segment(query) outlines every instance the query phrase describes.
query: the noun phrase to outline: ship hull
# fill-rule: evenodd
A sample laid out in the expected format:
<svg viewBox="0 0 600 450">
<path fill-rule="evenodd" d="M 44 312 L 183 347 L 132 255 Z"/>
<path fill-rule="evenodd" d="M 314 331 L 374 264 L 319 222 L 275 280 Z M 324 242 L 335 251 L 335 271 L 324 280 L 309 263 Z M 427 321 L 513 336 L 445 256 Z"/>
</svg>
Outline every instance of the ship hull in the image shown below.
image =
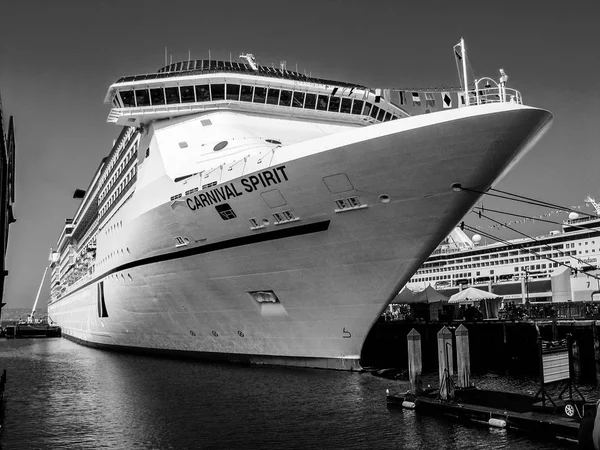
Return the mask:
<svg viewBox="0 0 600 450">
<path fill-rule="evenodd" d="M 125 206 L 116 220 L 125 231 L 111 240 L 116 258 L 112 265 L 89 282 L 49 305 L 49 315 L 62 326 L 63 336 L 91 346 L 244 362 L 348 370 L 359 370 L 362 344 L 373 323 L 410 277 L 480 196 L 472 191 L 453 192 L 451 185 L 458 183 L 475 191 L 485 190 L 508 170 L 539 136 L 552 119 L 548 112 L 526 107 L 489 107 L 464 108 L 472 111 L 389 122 L 348 133 L 352 138 L 331 136 L 313 144 L 331 147 L 296 158 L 290 149 L 291 158 L 271 161 L 270 171 L 279 171 L 278 183 L 246 191 L 242 176 L 227 182 L 234 194 L 226 200 L 236 218 L 224 221 L 197 193 L 159 206 L 141 214 L 131 214 Z M 275 226 L 273 212 L 290 211 L 295 219 Z M 270 291 L 277 297 L 277 303 L 257 301 L 252 293 Z M 359 206 L 344 209 L 335 200 L 357 198 Z M 175 247 L 173 239 L 182 238 L 185 245 Z M 249 218 L 255 218 L 259 227 L 249 225 Z"/>
</svg>

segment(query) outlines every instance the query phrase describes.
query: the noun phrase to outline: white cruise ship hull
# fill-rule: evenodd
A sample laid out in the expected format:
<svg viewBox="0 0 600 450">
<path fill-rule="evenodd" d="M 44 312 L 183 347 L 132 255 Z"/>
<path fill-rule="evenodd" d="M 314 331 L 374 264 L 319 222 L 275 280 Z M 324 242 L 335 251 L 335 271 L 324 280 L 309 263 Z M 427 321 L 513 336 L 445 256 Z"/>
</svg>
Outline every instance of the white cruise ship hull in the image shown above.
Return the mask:
<svg viewBox="0 0 600 450">
<path fill-rule="evenodd" d="M 278 152 L 270 163 L 271 171 L 281 166 L 279 183 L 243 192 L 248 173 L 224 183 L 239 194 L 226 199 L 237 218 L 225 221 L 213 211 L 215 206 L 198 204 L 193 194 L 142 212 L 130 205 L 139 204 L 143 195 L 152 195 L 152 188 L 139 189 L 113 220 L 117 228 L 97 244 L 108 247 L 111 263 L 95 271 L 94 278 L 49 305 L 49 316 L 61 325 L 63 335 L 87 345 L 246 362 L 351 370 L 360 369 L 360 353 L 366 335 L 385 307 L 478 198 L 478 193 L 451 190 L 453 182 L 477 191 L 485 190 L 508 170 L 545 130 L 552 117 L 547 111 L 510 104 L 492 104 L 415 117 L 348 131 L 291 146 L 287 152 Z M 272 213 L 289 209 L 297 220 L 274 225 Z M 259 302 L 249 293 L 271 290 L 280 303 Z M 334 201 L 356 196 L 361 206 L 341 211 Z M 263 228 L 251 229 L 248 218 L 271 219 Z M 99 314 L 99 282 L 102 286 L 105 314 Z M 185 237 L 181 247 L 174 246 L 174 237 Z M 272 208 L 273 202 L 282 197 L 285 204 Z"/>
</svg>

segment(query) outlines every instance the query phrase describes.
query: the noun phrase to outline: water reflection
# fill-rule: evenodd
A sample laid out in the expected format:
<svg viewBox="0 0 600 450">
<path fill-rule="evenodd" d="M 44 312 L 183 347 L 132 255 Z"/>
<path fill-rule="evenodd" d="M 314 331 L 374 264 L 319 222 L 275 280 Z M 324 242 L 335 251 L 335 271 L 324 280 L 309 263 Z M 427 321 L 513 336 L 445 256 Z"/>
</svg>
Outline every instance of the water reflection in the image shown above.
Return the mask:
<svg viewBox="0 0 600 450">
<path fill-rule="evenodd" d="M 192 448 L 342 448 L 346 449 L 383 448 L 423 449 L 517 448 L 521 450 L 564 448 L 562 444 L 544 442 L 501 430 L 428 417 L 409 410 L 388 409 L 385 402 L 385 390 L 399 391 L 408 389 L 408 383 L 377 378 L 369 374 L 218 364 L 164 359 L 100 351 L 79 346 L 64 339 L 0 341 L 0 364 L 8 369 L 8 376 L 5 432 L 0 441 L 4 449 L 57 448 L 95 449 L 100 448 L 146 448 L 169 449 Z"/>
</svg>

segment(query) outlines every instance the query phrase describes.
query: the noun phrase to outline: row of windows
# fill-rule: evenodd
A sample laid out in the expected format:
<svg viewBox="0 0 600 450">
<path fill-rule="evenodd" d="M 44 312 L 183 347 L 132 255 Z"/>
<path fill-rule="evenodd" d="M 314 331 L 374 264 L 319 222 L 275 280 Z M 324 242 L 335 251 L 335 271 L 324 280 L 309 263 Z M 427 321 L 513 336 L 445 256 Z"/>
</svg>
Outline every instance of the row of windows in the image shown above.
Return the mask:
<svg viewBox="0 0 600 450">
<path fill-rule="evenodd" d="M 440 261 L 426 262 L 423 266 L 424 268 L 439 267 L 443 267 L 447 265 L 458 264 L 465 262 L 477 261 L 490 259 L 494 259 L 511 256 L 514 256 L 518 254 L 529 254 L 532 252 L 540 253 L 546 256 L 549 256 L 548 252 L 555 250 L 559 250 L 571 248 L 575 248 L 575 243 L 570 243 L 548 246 L 538 247 L 534 247 L 507 252 L 484 255 L 468 258 L 445 261 Z M 581 242 L 579 242 L 577 246 L 588 245 L 595 245 L 595 240 Z M 563 252 L 563 256 L 575 255 L 575 252 Z M 560 254 L 554 253 L 554 257 L 562 256 Z"/>
<path fill-rule="evenodd" d="M 436 273 L 442 271 L 450 271 L 471 268 L 486 267 L 514 263 L 530 261 L 537 260 L 542 260 L 548 258 L 556 258 L 566 256 L 574 256 L 578 253 L 575 251 L 571 251 L 569 252 L 563 252 L 562 254 L 556 253 L 543 256 L 536 256 L 520 258 L 509 259 L 504 261 L 493 261 L 484 263 L 470 264 L 460 266 L 452 267 L 448 267 L 437 269 L 421 269 L 417 271 L 417 275 L 428 273 Z"/>
<path fill-rule="evenodd" d="M 224 84 L 213 84 L 173 87 L 159 87 L 148 89 L 124 90 L 119 91 L 123 107 L 135 107 L 228 100 L 248 102 L 323 111 L 369 116 L 381 122 L 398 119 L 398 116 L 366 101 L 347 97 L 343 97 L 274 88 L 222 83 Z"/>
<path fill-rule="evenodd" d="M 499 261 L 492 261 L 480 263 L 466 264 L 455 266 L 442 267 L 437 269 L 419 269 L 416 274 L 433 273 L 443 271 L 450 271 L 471 268 L 484 267 L 508 264 L 538 260 L 542 260 L 548 258 L 556 258 L 565 256 L 576 255 L 576 250 L 567 252 L 547 254 L 543 256 L 534 256 L 508 259 Z"/>
<path fill-rule="evenodd" d="M 134 156 L 137 157 L 137 144 L 128 149 L 125 155 L 122 159 L 116 171 L 112 175 L 110 179 L 106 184 L 101 192 L 99 196 L 99 204 L 111 189 L 113 185 L 119 177 L 122 172 L 125 168 L 127 164 Z M 112 164 L 112 168 L 118 159 L 118 154 L 116 159 L 114 157 Z M 108 173 L 110 169 L 106 171 Z"/>
<path fill-rule="evenodd" d="M 411 282 L 440 281 L 461 280 L 471 278 L 472 272 L 463 273 L 448 275 L 443 275 L 423 277 L 418 277 L 411 279 Z M 548 264 L 540 264 L 518 267 L 514 267 L 514 272 L 540 270 L 545 270 L 548 268 L 555 268 L 560 265 L 557 263 L 550 263 Z M 512 279 L 514 275 L 512 274 L 499 274 L 497 276 L 498 280 L 503 279 Z M 493 279 L 494 270 L 490 270 L 490 277 L 480 277 L 480 272 L 476 272 L 476 277 Z"/>
</svg>

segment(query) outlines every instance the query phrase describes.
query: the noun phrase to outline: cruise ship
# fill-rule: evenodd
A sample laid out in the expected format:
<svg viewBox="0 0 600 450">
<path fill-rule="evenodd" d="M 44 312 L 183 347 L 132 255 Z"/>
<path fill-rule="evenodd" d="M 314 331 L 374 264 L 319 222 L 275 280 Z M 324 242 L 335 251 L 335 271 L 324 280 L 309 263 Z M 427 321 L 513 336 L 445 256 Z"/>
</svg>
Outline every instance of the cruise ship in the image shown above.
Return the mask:
<svg viewBox="0 0 600 450">
<path fill-rule="evenodd" d="M 523 299 L 531 301 L 553 301 L 551 277 L 567 270 L 571 277 L 565 299 L 577 301 L 590 301 L 593 291 L 599 291 L 598 272 L 600 265 L 600 205 L 589 195 L 584 201 L 594 207 L 595 214 L 580 214 L 572 211 L 559 230 L 552 230 L 543 235 L 483 244 L 481 235 L 475 233 L 471 238 L 458 226 L 449 234 L 411 278 L 406 287 L 414 291 L 419 291 L 429 286 L 450 295 L 465 287 L 472 286 L 489 289 L 507 299 Z"/>
<path fill-rule="evenodd" d="M 242 362 L 360 371 L 360 354 L 365 337 L 385 307 L 480 196 L 461 187 L 484 191 L 502 177 L 549 127 L 553 117 L 548 111 L 523 105 L 521 93 L 506 87 L 506 78 L 464 84 L 461 90 L 404 91 L 368 88 L 354 83 L 321 79 L 288 70 L 283 62 L 278 68 L 261 65 L 248 53 L 237 61 L 189 60 L 169 64 L 154 73 L 122 77 L 109 87 L 104 101 L 112 106 L 107 120 L 122 129 L 85 191 L 78 191 L 81 202 L 73 217 L 67 220 L 50 257 L 52 272 L 48 315 L 61 326 L 63 336 L 89 346 Z"/>
</svg>

